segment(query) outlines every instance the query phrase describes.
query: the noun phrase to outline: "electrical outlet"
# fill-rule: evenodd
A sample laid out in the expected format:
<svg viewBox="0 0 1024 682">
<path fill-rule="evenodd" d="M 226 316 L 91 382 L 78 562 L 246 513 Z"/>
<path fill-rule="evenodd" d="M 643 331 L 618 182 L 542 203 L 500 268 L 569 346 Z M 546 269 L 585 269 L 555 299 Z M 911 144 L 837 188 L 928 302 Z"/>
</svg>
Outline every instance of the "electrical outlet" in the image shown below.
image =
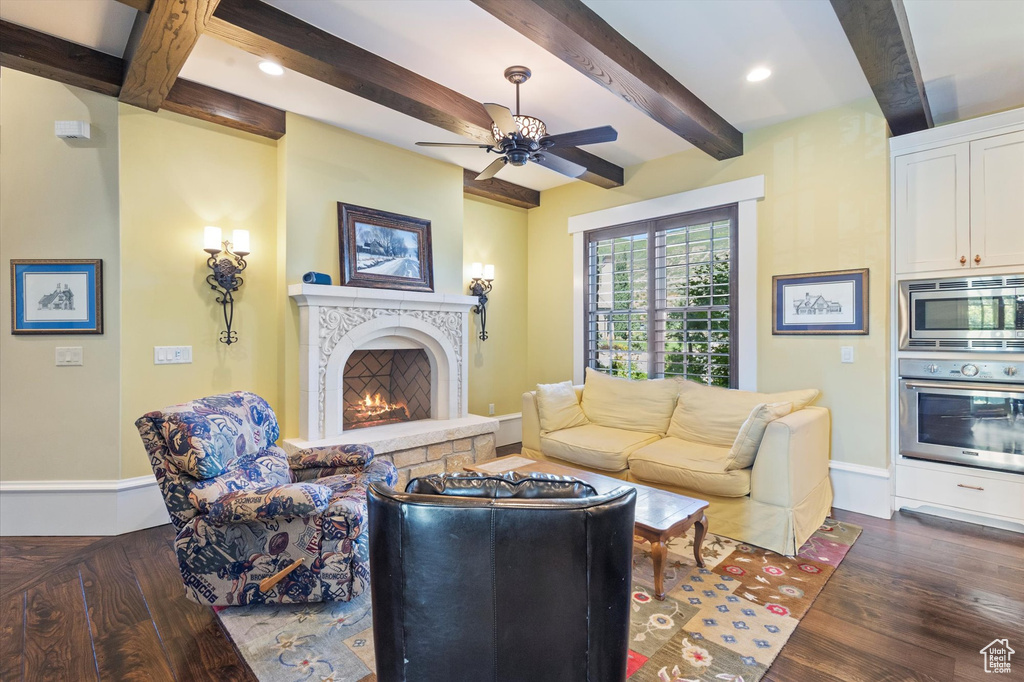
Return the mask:
<svg viewBox="0 0 1024 682">
<path fill-rule="evenodd" d="M 154 364 L 190 364 L 192 361 L 192 346 L 154 346 Z"/>
<path fill-rule="evenodd" d="M 854 363 L 854 348 L 851 346 L 841 346 L 841 363 Z"/>
<path fill-rule="evenodd" d="M 495 404 L 491 403 L 493 404 L 489 404 L 489 415 L 492 416 L 495 414 Z"/>
<path fill-rule="evenodd" d="M 56 366 L 83 366 L 83 347 L 56 347 L 55 362 Z"/>
</svg>

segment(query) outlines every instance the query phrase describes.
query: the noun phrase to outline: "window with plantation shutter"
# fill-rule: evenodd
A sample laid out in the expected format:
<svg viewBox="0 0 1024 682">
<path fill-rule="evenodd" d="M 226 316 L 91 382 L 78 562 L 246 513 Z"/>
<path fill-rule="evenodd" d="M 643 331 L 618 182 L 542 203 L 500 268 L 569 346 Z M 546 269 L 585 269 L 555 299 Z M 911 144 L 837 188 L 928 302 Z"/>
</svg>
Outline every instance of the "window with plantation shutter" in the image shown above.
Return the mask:
<svg viewBox="0 0 1024 682">
<path fill-rule="evenodd" d="M 610 374 L 635 379 L 676 376 L 712 385 L 734 387 L 736 383 L 735 337 L 736 263 L 736 205 L 591 231 L 585 234 L 585 365 Z"/>
</svg>

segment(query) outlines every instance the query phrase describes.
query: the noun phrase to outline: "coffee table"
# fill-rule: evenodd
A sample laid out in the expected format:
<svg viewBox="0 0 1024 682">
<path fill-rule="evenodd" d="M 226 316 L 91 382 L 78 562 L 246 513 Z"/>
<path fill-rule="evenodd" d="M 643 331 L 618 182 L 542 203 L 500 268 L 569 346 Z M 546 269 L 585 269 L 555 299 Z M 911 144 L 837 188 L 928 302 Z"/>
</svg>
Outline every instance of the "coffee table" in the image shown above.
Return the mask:
<svg viewBox="0 0 1024 682">
<path fill-rule="evenodd" d="M 544 473 L 575 477 L 592 485 L 600 495 L 619 487 L 626 486 L 637 490 L 634 533 L 651 543 L 655 583 L 655 599 L 665 600 L 664 581 L 665 560 L 667 556 L 667 541 L 683 535 L 691 526 L 695 527 L 694 548 L 694 557 L 698 566 L 704 567 L 705 563 L 701 555 L 701 547 L 707 533 L 708 523 L 704 512 L 709 505 L 707 501 L 692 498 L 656 488 L 550 462 L 534 460 L 517 455 L 510 455 L 482 463 L 466 466 L 465 470 L 477 473 L 498 474 L 513 471 L 521 473 Z"/>
</svg>

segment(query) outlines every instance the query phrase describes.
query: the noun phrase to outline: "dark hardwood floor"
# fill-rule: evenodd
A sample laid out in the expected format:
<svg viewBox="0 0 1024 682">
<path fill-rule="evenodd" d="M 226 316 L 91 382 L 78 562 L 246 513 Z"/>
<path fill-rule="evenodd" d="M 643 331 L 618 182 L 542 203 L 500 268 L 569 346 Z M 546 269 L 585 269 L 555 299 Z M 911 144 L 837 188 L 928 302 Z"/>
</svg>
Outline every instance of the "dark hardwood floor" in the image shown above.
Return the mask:
<svg viewBox="0 0 1024 682">
<path fill-rule="evenodd" d="M 889 521 L 839 511 L 838 518 L 864 526 L 864 532 L 800 624 L 765 678 L 771 682 L 937 680 L 991 680 L 983 671 L 980 649 L 994 638 L 1007 638 L 1020 651 L 1024 642 L 1024 535 L 916 514 L 899 513 Z M 255 680 L 221 629 L 213 611 L 184 599 L 172 549 L 173 533 L 169 525 L 109 538 L 0 538 L 0 680 Z M 1012 675 L 1000 679 L 1024 679 L 1024 656 Z"/>
</svg>

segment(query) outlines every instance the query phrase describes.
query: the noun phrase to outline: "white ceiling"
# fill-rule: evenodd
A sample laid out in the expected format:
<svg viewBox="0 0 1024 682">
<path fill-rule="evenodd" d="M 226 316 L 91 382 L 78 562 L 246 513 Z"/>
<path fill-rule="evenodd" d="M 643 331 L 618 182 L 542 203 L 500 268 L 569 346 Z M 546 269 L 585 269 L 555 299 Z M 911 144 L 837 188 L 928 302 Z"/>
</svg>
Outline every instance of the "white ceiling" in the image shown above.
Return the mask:
<svg viewBox="0 0 1024 682">
<path fill-rule="evenodd" d="M 935 124 L 947 123 L 1024 105 L 1024 0 L 905 0 L 906 12 Z"/>
<path fill-rule="evenodd" d="M 828 0 L 583 0 L 592 9 L 742 132 L 845 104 L 872 94 Z M 690 148 L 690 144 L 466 0 L 266 0 L 278 8 L 476 100 L 514 106 L 514 88 L 501 77 L 505 66 L 525 63 L 535 75 L 522 89 L 522 111 L 543 119 L 553 133 L 610 124 L 620 133 L 617 142 L 588 146 L 587 150 L 624 167 Z M 1024 104 L 1024 0 L 905 0 L 914 41 L 936 122 L 955 120 Z M 288 70 L 283 77 L 271 77 L 256 69 L 259 58 L 209 37 L 202 38 L 184 67 L 181 76 L 465 167 L 480 171 L 494 158 L 480 150 L 415 147 L 415 141 L 466 141 L 455 135 Z M 1 0 L 0 18 L 117 55 L 122 53 L 136 12 L 114 0 Z M 535 189 L 545 189 L 572 181 L 543 167 L 505 168 L 498 177 Z M 754 65 L 772 68 L 771 79 L 749 84 L 744 77 Z"/>
</svg>

